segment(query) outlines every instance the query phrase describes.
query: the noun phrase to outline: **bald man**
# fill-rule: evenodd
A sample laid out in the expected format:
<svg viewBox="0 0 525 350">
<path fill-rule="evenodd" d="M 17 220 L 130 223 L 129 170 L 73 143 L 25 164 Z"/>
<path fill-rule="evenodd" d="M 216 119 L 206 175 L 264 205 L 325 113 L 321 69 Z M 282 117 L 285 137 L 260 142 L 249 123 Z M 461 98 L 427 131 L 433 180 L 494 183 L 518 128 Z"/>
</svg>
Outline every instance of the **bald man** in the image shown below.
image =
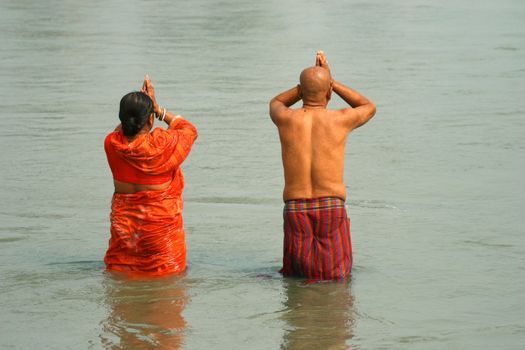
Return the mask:
<svg viewBox="0 0 525 350">
<path fill-rule="evenodd" d="M 348 134 L 353 130 L 365 124 L 375 114 L 376 108 L 372 102 L 357 92 L 332 79 L 324 52 L 318 51 L 316 57 L 316 65 L 302 71 L 299 85 L 277 95 L 270 101 L 270 117 L 278 129 L 281 145 L 285 182 L 283 197 L 285 203 L 284 210 L 284 238 L 283 267 L 281 271 L 284 276 L 295 276 L 318 280 L 340 280 L 350 275 L 352 264 L 352 249 L 350 233 L 350 223 L 345 208 L 346 192 L 343 178 L 345 145 Z M 342 98 L 351 107 L 338 110 L 327 109 L 332 91 Z M 301 108 L 294 109 L 289 108 L 301 99 L 303 104 Z"/>
</svg>

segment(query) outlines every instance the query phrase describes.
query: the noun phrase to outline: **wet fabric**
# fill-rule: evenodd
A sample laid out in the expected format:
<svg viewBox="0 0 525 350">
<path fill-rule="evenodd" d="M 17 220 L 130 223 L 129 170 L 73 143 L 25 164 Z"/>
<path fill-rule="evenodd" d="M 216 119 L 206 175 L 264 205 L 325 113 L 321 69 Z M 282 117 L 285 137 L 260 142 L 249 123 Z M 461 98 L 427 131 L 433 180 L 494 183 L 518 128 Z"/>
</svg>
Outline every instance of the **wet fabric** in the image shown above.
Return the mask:
<svg viewBox="0 0 525 350">
<path fill-rule="evenodd" d="M 173 172 L 186 158 L 197 135 L 197 130 L 192 124 L 182 118 L 178 118 L 171 123 L 169 129 L 156 128 L 151 133 L 147 133 L 137 136 L 133 141 L 129 142 L 120 128 L 107 135 L 104 145 L 109 165 L 115 180 L 128 183 L 139 184 L 159 184 L 168 182 L 173 177 Z"/>
<path fill-rule="evenodd" d="M 151 275 L 162 275 L 180 272 L 184 271 L 186 266 L 186 248 L 182 214 L 183 204 L 181 193 L 184 180 L 179 168 L 169 188 L 164 191 L 144 191 L 131 194 L 114 194 L 112 200 L 112 208 L 110 217 L 111 225 L 111 236 L 104 260 L 107 269 L 115 271 L 141 273 Z"/>
<path fill-rule="evenodd" d="M 128 163 L 146 173 L 154 176 L 168 171 L 171 175 L 171 183 L 165 191 L 143 191 L 131 194 L 113 194 L 110 219 L 111 223 L 111 236 L 104 260 L 108 270 L 156 276 L 182 272 L 186 267 L 186 248 L 182 214 L 183 206 L 182 192 L 184 187 L 184 178 L 180 165 L 187 156 L 197 135 L 196 130 L 189 122 L 184 121 L 170 126 L 169 131 L 157 129 L 149 135 L 142 135 L 130 143 L 119 143 L 113 140 L 112 144 Z"/>
<path fill-rule="evenodd" d="M 283 265 L 281 272 L 285 276 L 294 276 L 317 280 L 339 280 L 350 276 L 352 264 L 352 250 L 350 230 L 350 222 L 345 207 L 344 201 L 338 198 L 330 197 L 311 199 L 301 199 L 286 201 L 283 212 L 284 226 Z"/>
</svg>

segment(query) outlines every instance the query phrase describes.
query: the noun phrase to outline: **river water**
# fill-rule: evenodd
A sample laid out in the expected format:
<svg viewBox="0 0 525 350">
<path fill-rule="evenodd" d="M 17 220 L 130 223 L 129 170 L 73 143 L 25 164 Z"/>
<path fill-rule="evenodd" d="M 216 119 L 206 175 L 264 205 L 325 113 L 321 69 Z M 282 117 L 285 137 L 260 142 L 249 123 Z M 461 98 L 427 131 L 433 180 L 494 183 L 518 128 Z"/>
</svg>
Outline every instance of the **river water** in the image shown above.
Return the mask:
<svg viewBox="0 0 525 350">
<path fill-rule="evenodd" d="M 0 147 L 0 348 L 13 349 L 344 349 L 523 349 L 525 338 L 525 2 L 518 0 L 482 1 L 285 1 L 199 0 L 183 2 L 163 0 L 141 1 L 37 1 L 1 0 L 0 5 Z M 311 284 L 279 276 L 282 253 L 282 174 L 278 135 L 266 112 L 269 98 L 296 84 L 301 69 L 312 64 L 317 49 L 325 50 L 335 78 L 365 94 L 379 107 L 375 119 L 349 136 L 345 169 L 355 262 L 351 282 Z M 104 136 L 117 125 L 118 102 L 125 93 L 139 88 L 145 72 L 153 78 L 160 104 L 196 123 L 200 136 L 183 168 L 186 174 L 185 207 L 189 268 L 185 275 L 153 280 L 131 280 L 105 273 L 102 260 L 109 236 L 109 210 L 113 184 L 102 147 Z M 345 106 L 334 96 L 332 108 Z"/>
</svg>

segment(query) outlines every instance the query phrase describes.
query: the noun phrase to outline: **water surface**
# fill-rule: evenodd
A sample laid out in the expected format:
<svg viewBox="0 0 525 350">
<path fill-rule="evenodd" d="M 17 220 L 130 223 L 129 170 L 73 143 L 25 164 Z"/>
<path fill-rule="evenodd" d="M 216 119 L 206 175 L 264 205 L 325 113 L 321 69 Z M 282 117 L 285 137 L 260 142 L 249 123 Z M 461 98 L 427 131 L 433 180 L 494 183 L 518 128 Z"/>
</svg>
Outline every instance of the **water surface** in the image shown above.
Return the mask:
<svg viewBox="0 0 525 350">
<path fill-rule="evenodd" d="M 0 166 L 0 347 L 18 349 L 116 348 L 249 349 L 521 349 L 525 341 L 525 137 L 525 3 L 515 0 L 475 3 L 468 1 L 279 1 L 249 2 L 239 0 L 174 2 L 170 1 L 29 1 L 7 0 L 0 2 L 0 118 Z M 309 284 L 279 277 L 282 243 L 282 174 L 278 136 L 267 114 L 269 98 L 295 85 L 301 70 L 312 63 L 317 49 L 326 51 L 335 78 L 369 96 L 379 107 L 375 119 L 349 136 L 345 169 L 356 266 L 349 284 Z M 104 137 L 117 123 L 118 101 L 125 93 L 139 88 L 145 72 L 153 78 L 160 104 L 196 123 L 200 136 L 184 167 L 187 180 L 184 217 L 187 234 L 189 269 L 185 275 L 156 280 L 129 280 L 103 272 L 102 258 L 109 238 L 109 213 L 112 185 L 102 146 Z M 331 104 L 335 109 L 345 104 L 335 96 Z"/>
</svg>

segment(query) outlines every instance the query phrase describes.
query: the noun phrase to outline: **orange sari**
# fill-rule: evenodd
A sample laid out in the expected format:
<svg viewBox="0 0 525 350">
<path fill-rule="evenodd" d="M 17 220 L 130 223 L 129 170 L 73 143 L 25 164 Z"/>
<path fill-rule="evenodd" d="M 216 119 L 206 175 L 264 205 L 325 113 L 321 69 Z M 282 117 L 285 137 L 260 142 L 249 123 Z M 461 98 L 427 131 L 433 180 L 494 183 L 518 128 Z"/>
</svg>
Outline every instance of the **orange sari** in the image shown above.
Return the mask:
<svg viewBox="0 0 525 350">
<path fill-rule="evenodd" d="M 186 248 L 182 214 L 183 204 L 182 192 L 184 187 L 184 178 L 180 166 L 189 153 L 192 145 L 197 136 L 197 132 L 194 126 L 183 119 L 178 119 L 170 124 L 169 130 L 155 129 L 152 133 L 141 135 L 131 142 L 127 142 L 119 130 L 108 135 L 110 145 L 127 163 L 151 176 L 164 174 L 168 171 L 174 173 L 169 188 L 161 191 L 143 191 L 131 194 L 113 194 L 110 219 L 111 223 L 111 236 L 104 260 L 107 270 L 126 272 L 156 276 L 182 272 L 186 267 Z"/>
</svg>

